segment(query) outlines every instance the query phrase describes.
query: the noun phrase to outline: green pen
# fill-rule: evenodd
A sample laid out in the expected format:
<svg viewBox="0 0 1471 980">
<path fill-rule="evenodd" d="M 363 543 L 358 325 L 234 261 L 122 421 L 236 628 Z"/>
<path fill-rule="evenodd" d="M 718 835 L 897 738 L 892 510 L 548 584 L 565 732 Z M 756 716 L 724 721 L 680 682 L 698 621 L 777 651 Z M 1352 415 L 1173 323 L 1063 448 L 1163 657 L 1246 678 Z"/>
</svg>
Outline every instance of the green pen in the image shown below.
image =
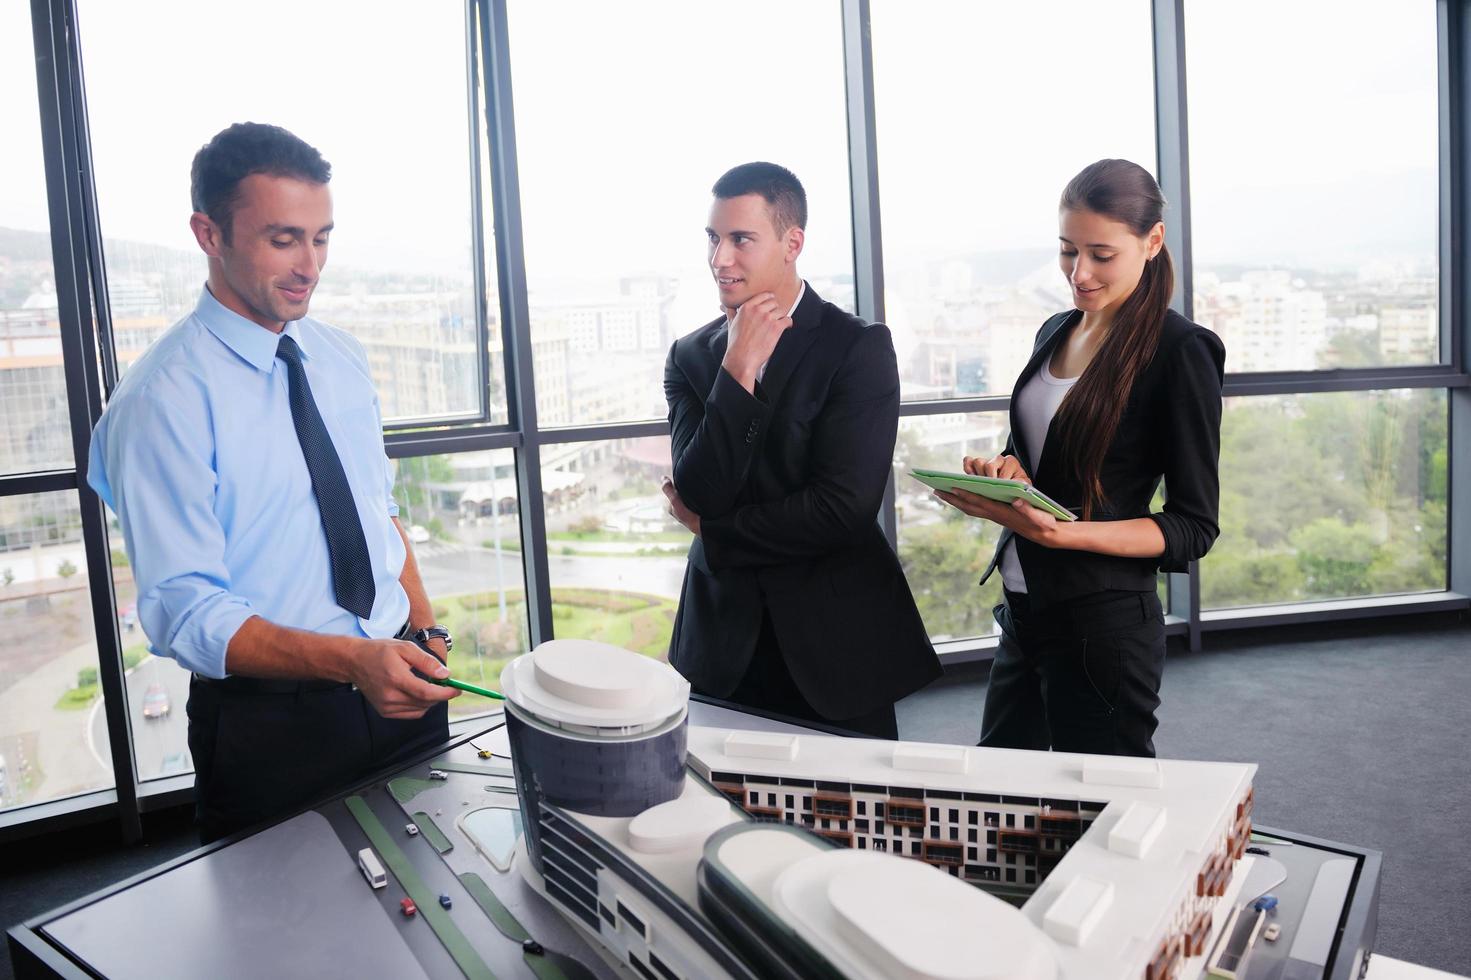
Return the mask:
<svg viewBox="0 0 1471 980">
<path fill-rule="evenodd" d="M 443 686 L 447 686 L 471 693 L 498 700 L 505 700 L 504 695 L 498 692 L 477 686 L 451 678 L 431 679 L 431 682 Z"/>
</svg>

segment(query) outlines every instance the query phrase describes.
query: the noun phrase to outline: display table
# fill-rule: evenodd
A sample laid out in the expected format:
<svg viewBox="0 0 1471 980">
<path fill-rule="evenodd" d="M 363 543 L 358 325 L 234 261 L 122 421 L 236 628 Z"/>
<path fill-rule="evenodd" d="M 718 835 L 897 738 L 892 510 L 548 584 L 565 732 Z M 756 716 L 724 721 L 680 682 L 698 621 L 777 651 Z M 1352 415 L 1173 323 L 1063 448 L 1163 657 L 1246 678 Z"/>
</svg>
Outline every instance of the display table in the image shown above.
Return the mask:
<svg viewBox="0 0 1471 980">
<path fill-rule="evenodd" d="M 451 743 L 398 772 L 388 773 L 268 828 L 213 844 L 10 930 L 11 957 L 18 977 L 317 976 L 614 978 L 634 975 L 623 964 L 614 969 L 588 939 L 525 882 L 514 866 L 521 818 L 504 730 L 494 718 L 487 732 Z M 1267 845 L 1286 876 L 1269 885 L 1281 901 L 1280 939 L 1257 947 L 1244 975 L 1265 978 L 1299 976 L 1284 968 L 1289 951 L 1323 947 L 1333 980 L 1359 976 L 1362 963 L 1337 953 L 1371 947 L 1377 914 L 1379 855 L 1363 849 L 1262 829 L 1283 842 Z M 714 704 L 691 701 L 690 722 L 696 725 L 798 733 L 811 730 Z M 1375 956 L 1366 975 L 1375 980 L 1445 975 Z M 359 867 L 358 854 L 370 847 L 389 871 L 387 887 L 371 888 Z M 1324 864 L 1352 862 L 1351 872 L 1330 895 L 1318 882 Z M 417 907 L 411 916 L 403 910 L 407 899 Z M 1252 873 L 1269 866 L 1264 857 Z"/>
</svg>

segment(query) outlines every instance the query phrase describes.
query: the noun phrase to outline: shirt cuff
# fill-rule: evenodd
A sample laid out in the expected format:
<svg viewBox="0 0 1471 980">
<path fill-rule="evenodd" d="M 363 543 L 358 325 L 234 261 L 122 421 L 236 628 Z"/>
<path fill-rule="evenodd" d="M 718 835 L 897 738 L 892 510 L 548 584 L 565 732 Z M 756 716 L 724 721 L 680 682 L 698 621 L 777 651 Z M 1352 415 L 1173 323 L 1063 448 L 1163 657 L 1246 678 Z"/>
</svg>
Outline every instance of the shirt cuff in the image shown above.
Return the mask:
<svg viewBox="0 0 1471 980">
<path fill-rule="evenodd" d="M 172 639 L 165 654 L 172 656 L 181 666 L 204 677 L 219 679 L 226 677 L 226 654 L 230 641 L 246 620 L 257 614 L 247 601 L 237 596 L 222 594 L 215 601 L 207 602 L 189 614 L 186 620 Z"/>
</svg>

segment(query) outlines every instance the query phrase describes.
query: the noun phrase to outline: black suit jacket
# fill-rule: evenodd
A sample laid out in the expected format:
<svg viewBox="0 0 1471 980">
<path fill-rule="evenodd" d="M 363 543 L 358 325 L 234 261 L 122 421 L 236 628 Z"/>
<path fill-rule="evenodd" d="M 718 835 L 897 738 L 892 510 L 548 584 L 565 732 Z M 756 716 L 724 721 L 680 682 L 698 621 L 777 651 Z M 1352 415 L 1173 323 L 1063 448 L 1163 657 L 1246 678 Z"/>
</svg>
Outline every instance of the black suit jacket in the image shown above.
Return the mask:
<svg viewBox="0 0 1471 980">
<path fill-rule="evenodd" d="M 1122 520 L 1148 516 L 1158 524 L 1165 540 L 1165 552 L 1159 558 L 1128 558 L 1044 547 L 1004 530 L 982 585 L 994 570 L 1008 541 L 1015 539 L 1032 609 L 1106 589 L 1154 591 L 1158 570 L 1180 572 L 1207 552 L 1218 535 L 1219 445 L 1225 349 L 1218 336 L 1172 310 L 1167 313 L 1156 354 L 1136 380 L 1099 475 L 1107 502 L 1094 510 L 1092 520 Z M 1012 394 L 1011 434 L 1004 452 L 1017 457 L 1029 471 L 1033 448 L 1026 445 L 1015 415 L 1018 393 L 1047 360 L 1081 317 L 1076 310 L 1051 317 L 1038 333 L 1032 357 L 1018 379 Z M 1076 514 L 1081 514 L 1082 485 L 1064 464 L 1054 418 L 1042 448 L 1040 469 L 1032 475 L 1033 485 Z M 1166 497 L 1162 512 L 1150 513 L 1149 506 L 1163 476 Z"/>
<path fill-rule="evenodd" d="M 698 690 L 720 697 L 733 691 L 749 666 L 764 612 L 769 614 L 782 655 L 800 691 L 817 712 L 835 720 L 865 714 L 915 691 L 942 673 L 901 568 L 876 520 L 890 474 L 898 420 L 899 380 L 890 333 L 884 324 L 869 324 L 824 301 L 808 285 L 752 396 L 722 366 L 728 330 L 723 316 L 673 343 L 665 372 L 675 484 L 684 502 L 701 517 L 701 535 L 691 545 L 669 660 Z"/>
</svg>

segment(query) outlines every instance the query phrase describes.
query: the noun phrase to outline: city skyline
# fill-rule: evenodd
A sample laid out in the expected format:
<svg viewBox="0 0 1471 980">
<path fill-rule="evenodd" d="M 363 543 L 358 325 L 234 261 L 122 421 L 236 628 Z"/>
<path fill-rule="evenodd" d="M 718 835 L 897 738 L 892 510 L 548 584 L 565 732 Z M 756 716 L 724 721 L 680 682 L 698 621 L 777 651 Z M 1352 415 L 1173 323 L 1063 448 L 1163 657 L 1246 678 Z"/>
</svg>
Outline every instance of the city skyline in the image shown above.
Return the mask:
<svg viewBox="0 0 1471 980">
<path fill-rule="evenodd" d="M 637 21 L 613 5 L 509 3 L 523 240 L 544 500 L 519 500 L 510 450 L 398 460 L 396 489 L 437 603 L 463 639 L 463 662 L 493 675 L 497 656 L 528 643 L 521 510 L 541 506 L 556 635 L 595 636 L 657 657 L 671 621 L 689 537 L 666 520 L 657 486 L 668 440 L 549 441 L 550 427 L 662 418 L 662 363 L 670 341 L 718 315 L 703 235 L 711 182 L 732 163 L 767 157 L 792 167 L 808 187 L 812 218 L 800 270 L 826 298 L 852 306 L 854 255 L 841 6 L 760 0 L 741 9 L 649 0 Z M 494 422 L 507 420 L 493 236 L 486 234 L 491 371 L 481 378 L 476 340 L 464 6 L 431 4 L 413 18 L 383 17 L 342 0 L 301 6 L 270 0 L 250 17 L 161 0 L 144 35 L 126 7 L 81 0 L 77 36 L 85 64 L 93 172 L 117 352 L 123 369 L 195 304 L 206 266 L 188 230 L 188 163 L 203 141 L 237 118 L 279 122 L 320 147 L 332 164 L 338 231 L 312 314 L 362 338 L 389 420 L 472 412 L 488 390 Z M 1257 0 L 1227 10 L 1192 0 L 1186 6 L 1195 317 L 1227 338 L 1229 372 L 1413 364 L 1439 361 L 1438 158 L 1435 10 L 1345 2 L 1331 19 Z M 1040 322 L 1071 303 L 1056 262 L 1056 201 L 1064 181 L 1093 158 L 1120 155 L 1156 167 L 1151 7 L 1147 0 L 1060 0 L 1047 6 L 872 2 L 874 110 L 886 307 L 907 400 L 1007 394 Z M 1196 577 L 1206 609 L 1445 588 L 1445 395 L 1435 389 L 1228 399 L 1223 429 L 1222 540 Z M 62 638 L 44 650 L 15 636 L 0 647 L 0 749 L 13 774 L 0 808 L 17 805 L 17 757 L 39 762 L 22 804 L 108 784 L 109 765 L 77 491 L 12 494 L 0 506 L 0 606 L 31 631 Z M 75 468 L 56 313 L 42 288 L 52 261 L 28 7 L 0 9 L 0 110 L 10 151 L 0 165 L 0 473 Z M 992 633 L 989 597 L 973 587 L 995 537 L 976 522 L 959 523 L 904 474 L 906 465 L 953 466 L 961 453 L 997 451 L 1006 433 L 1004 412 L 903 416 L 895 469 L 896 546 L 936 642 Z M 187 770 L 181 711 L 188 675 L 143 653 L 120 534 L 108 529 L 140 779 Z M 1299 508 L 1289 516 L 1243 490 L 1247 456 L 1266 448 Z M 224 38 L 209 84 L 181 84 L 181 57 L 202 35 Z M 158 685 L 174 699 L 174 721 L 143 718 L 142 699 Z M 274 71 L 237 71 L 238 52 L 264 53 Z M 1242 51 L 1267 69 L 1243 74 Z M 484 218 L 496 212 L 486 178 Z"/>
</svg>

